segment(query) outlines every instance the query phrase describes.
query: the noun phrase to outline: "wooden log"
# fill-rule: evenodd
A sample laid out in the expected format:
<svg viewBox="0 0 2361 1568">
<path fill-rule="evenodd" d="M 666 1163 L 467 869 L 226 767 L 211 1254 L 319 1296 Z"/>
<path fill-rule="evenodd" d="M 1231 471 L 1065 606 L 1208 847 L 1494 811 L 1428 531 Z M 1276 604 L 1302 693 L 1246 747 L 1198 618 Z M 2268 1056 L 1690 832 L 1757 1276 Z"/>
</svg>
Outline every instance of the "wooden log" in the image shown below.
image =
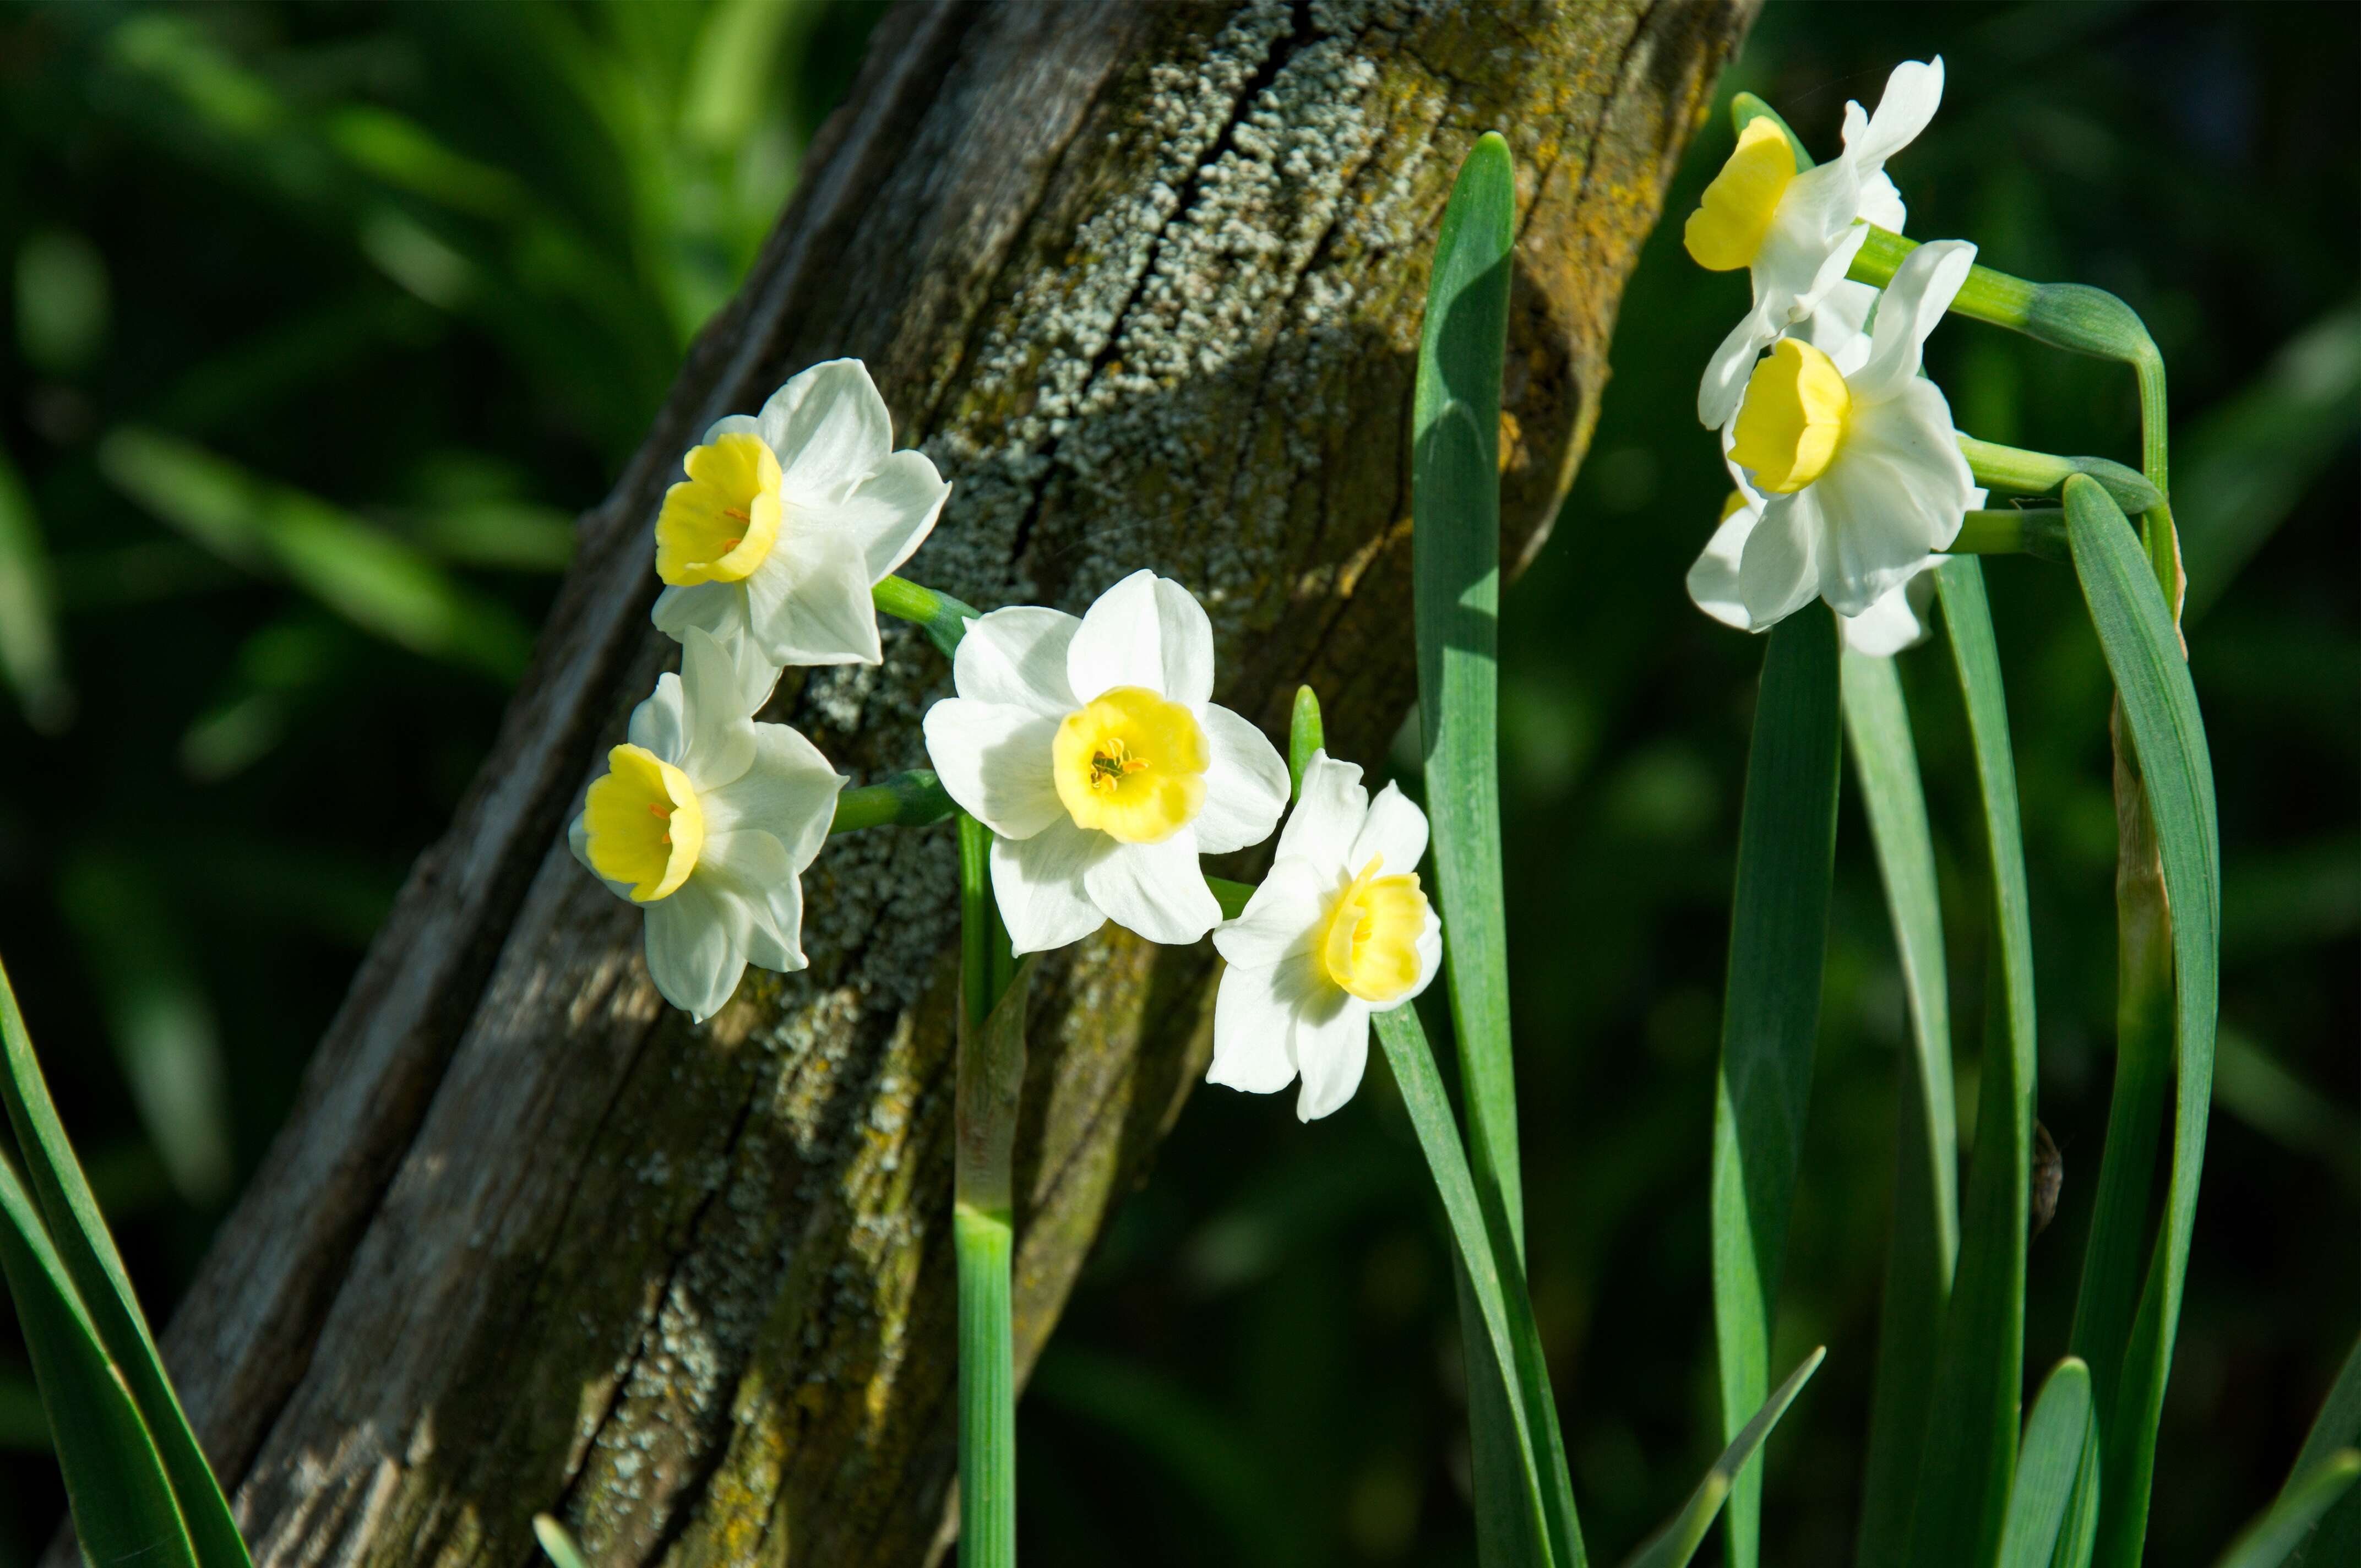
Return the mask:
<svg viewBox="0 0 2361 1568">
<path fill-rule="evenodd" d="M 1334 751 L 1374 763 L 1411 696 L 1407 418 L 1428 254 L 1453 172 L 1477 134 L 1500 127 L 1517 152 L 1520 225 L 1503 445 L 1507 560 L 1539 545 L 1594 422 L 1620 289 L 1752 0 L 1253 0 L 1148 6 L 1082 0 L 1005 0 L 895 8 L 745 288 L 700 339 L 645 444 L 597 510 L 491 757 L 447 837 L 420 861 L 311 1067 L 297 1108 L 170 1329 L 167 1354 L 262 1565 L 526 1563 L 536 1509 L 564 1516 L 599 1564 L 917 1564 L 943 1540 L 955 1447 L 949 1211 L 955 852 L 950 830 L 875 831 L 832 841 L 807 881 L 808 972 L 759 975 L 704 1029 L 659 1004 L 640 960 L 640 919 L 575 865 L 561 839 L 595 762 L 677 649 L 650 629 L 652 517 L 696 434 L 822 357 L 864 357 L 895 411 L 898 440 L 924 446 L 957 488 L 911 575 L 981 605 L 1039 601 L 1074 609 L 1143 564 L 1191 584 L 1213 616 L 1224 700 L 1281 736 L 1296 683 L 1320 689 Z M 1019 1146 L 1018 1359 L 1031 1364 L 1112 1204 L 1137 1180 L 1204 1064 L 1212 955 L 1104 933 L 1044 967 Z M 773 708 L 857 776 L 923 762 L 917 718 L 949 685 L 944 662 L 906 629 L 892 630 L 884 668 L 790 673 Z"/>
</svg>

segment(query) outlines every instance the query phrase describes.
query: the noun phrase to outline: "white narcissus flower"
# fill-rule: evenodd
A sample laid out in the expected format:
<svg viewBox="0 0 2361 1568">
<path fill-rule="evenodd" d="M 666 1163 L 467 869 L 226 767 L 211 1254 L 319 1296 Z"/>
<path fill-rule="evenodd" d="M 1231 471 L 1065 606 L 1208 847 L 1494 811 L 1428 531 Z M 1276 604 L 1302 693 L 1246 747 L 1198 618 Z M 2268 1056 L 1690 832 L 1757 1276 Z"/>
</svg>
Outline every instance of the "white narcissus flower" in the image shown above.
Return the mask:
<svg viewBox="0 0 2361 1568">
<path fill-rule="evenodd" d="M 891 415 L 860 360 L 841 359 L 816 365 L 794 377 L 768 400 L 758 418 L 734 414 L 716 422 L 684 461 L 687 477 L 669 488 L 656 525 L 657 571 L 664 585 L 651 619 L 676 641 L 698 627 L 727 642 L 749 639 L 774 667 L 882 662 L 882 650 L 870 588 L 900 567 L 930 532 L 950 488 L 922 452 L 891 450 Z"/>
<path fill-rule="evenodd" d="M 1210 1081 L 1253 1092 L 1275 1092 L 1301 1076 L 1298 1117 L 1306 1122 L 1327 1115 L 1349 1100 L 1364 1075 L 1371 1014 L 1408 1003 L 1431 983 L 1442 958 L 1441 925 L 1415 874 L 1429 840 L 1425 815 L 1389 783 L 1372 803 L 1356 767 L 1315 751 L 1303 773 L 1301 796 L 1279 839 L 1274 866 L 1238 916 L 1215 929 L 1213 943 L 1227 963 L 1217 994 Z"/>
<path fill-rule="evenodd" d="M 1740 630 L 1750 630 L 1750 619 L 1738 587 L 1743 549 L 1761 519 L 1763 498 L 1746 487 L 1741 477 L 1725 505 L 1722 521 L 1687 575 L 1686 587 L 1694 603 L 1710 618 Z M 1901 586 L 1887 592 L 1858 615 L 1839 618 L 1839 626 L 1847 646 L 1859 653 L 1886 657 L 1924 641 L 1932 632 L 1927 619 L 1936 588 L 1931 573 L 1947 557 L 1930 554 Z M 1969 508 L 1982 508 L 1987 497 L 1982 489 L 1971 489 Z"/>
<path fill-rule="evenodd" d="M 1786 337 L 1757 366 L 1725 438 L 1725 451 L 1749 488 L 1765 496 L 1759 519 L 1735 541 L 1718 533 L 1717 542 L 1738 554 L 1737 582 L 1709 595 L 1734 610 L 1721 617 L 1760 631 L 1819 597 L 1841 616 L 1859 616 L 1904 583 L 1956 537 L 1967 510 L 1981 499 L 1941 390 L 1917 374 L 1924 345 L 1972 267 L 1976 248 L 1962 241 L 1922 245 L 1905 258 L 1882 297 L 1872 334 L 1841 343 L 1836 358 L 1797 337 Z"/>
<path fill-rule="evenodd" d="M 1735 409 L 1756 356 L 1789 327 L 1806 319 L 1833 293 L 1845 292 L 1845 275 L 1872 224 L 1899 233 L 1906 216 L 1883 164 L 1925 128 L 1940 103 L 1943 64 L 1938 56 L 1930 62 L 1905 61 L 1892 71 L 1874 116 L 1848 102 L 1843 126 L 1844 151 L 1835 159 L 1798 173 L 1786 135 L 1768 117 L 1751 120 L 1685 227 L 1685 247 L 1700 265 L 1714 270 L 1750 269 L 1752 307 L 1714 353 L 1699 388 L 1698 416 L 1709 429 L 1723 425 Z"/>
<path fill-rule="evenodd" d="M 645 911 L 645 961 L 663 997 L 702 1023 L 730 1000 L 748 963 L 784 972 L 803 969 L 800 876 L 822 846 L 844 781 L 807 740 L 788 726 L 752 721 L 779 675 L 747 642 L 727 649 L 709 631 L 690 627 L 684 641 L 682 673 L 664 674 L 630 719 L 627 742 L 610 749 L 608 772 L 593 782 L 568 839 L 576 857 L 615 893 Z"/>
<path fill-rule="evenodd" d="M 1288 799 L 1288 771 L 1271 742 L 1250 721 L 1209 701 L 1213 684 L 1213 636 L 1207 615 L 1184 587 L 1143 569 L 1108 589 L 1082 618 L 1030 606 L 997 610 L 970 622 L 953 662 L 957 696 L 934 705 L 923 725 L 931 763 L 952 799 L 994 831 L 990 864 L 995 896 L 1016 953 L 1044 950 L 1082 939 L 1108 919 L 1158 943 L 1187 943 L 1205 935 L 1222 917 L 1197 857 L 1256 845 L 1270 834 Z"/>
</svg>

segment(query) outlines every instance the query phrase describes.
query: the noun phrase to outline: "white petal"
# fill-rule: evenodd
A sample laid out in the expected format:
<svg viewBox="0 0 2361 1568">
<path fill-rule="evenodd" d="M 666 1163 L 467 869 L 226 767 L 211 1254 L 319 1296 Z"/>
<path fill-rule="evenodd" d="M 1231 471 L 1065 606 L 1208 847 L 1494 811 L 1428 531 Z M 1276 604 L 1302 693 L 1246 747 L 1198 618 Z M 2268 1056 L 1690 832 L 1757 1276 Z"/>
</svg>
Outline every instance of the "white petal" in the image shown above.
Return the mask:
<svg viewBox="0 0 2361 1568">
<path fill-rule="evenodd" d="M 726 644 L 746 637 L 749 628 L 746 587 L 742 582 L 710 582 L 686 586 L 667 586 L 660 593 L 651 611 L 651 622 L 676 641 L 682 640 L 691 627 L 703 629 Z"/>
<path fill-rule="evenodd" d="M 654 692 L 633 709 L 627 729 L 627 740 L 669 763 L 679 764 L 687 746 L 681 679 L 676 673 L 667 672 L 658 676 Z"/>
<path fill-rule="evenodd" d="M 1918 374 L 1924 343 L 1943 317 L 1973 267 L 1977 247 L 1965 241 L 1936 241 L 1917 247 L 1900 265 L 1879 306 L 1869 356 L 1861 369 L 1847 378 L 1857 415 L 1861 405 L 1883 402 L 1899 395 Z"/>
<path fill-rule="evenodd" d="M 1820 589 L 1818 565 L 1820 518 L 1816 485 L 1802 491 L 1776 498 L 1766 505 L 1763 517 L 1745 544 L 1741 562 L 1740 594 L 1749 614 L 1751 630 L 1763 630 L 1809 602 Z"/>
<path fill-rule="evenodd" d="M 1875 600 L 1857 616 L 1839 617 L 1839 626 L 1846 646 L 1858 653 L 1874 657 L 1888 657 L 1924 641 L 1930 632 L 1923 619 L 1924 603 L 1915 592 L 1922 582 L 1932 587 L 1932 579 L 1922 571 Z"/>
<path fill-rule="evenodd" d="M 1115 844 L 1106 835 L 1082 829 L 1063 819 L 1032 837 L 1017 841 L 995 836 L 990 854 L 994 896 L 1016 955 L 1062 947 L 1089 936 L 1104 922 L 1104 915 L 1084 892 L 1084 875 L 1093 861 Z"/>
<path fill-rule="evenodd" d="M 798 873 L 814 860 L 829 829 L 840 792 L 846 783 L 807 738 L 785 724 L 760 723 L 752 726 L 755 751 L 749 766 L 732 782 L 704 795 L 708 835 L 733 833 L 741 829 L 758 829 L 774 837 L 785 848 L 793 870 Z"/>
<path fill-rule="evenodd" d="M 1710 429 L 1726 426 L 1736 412 L 1758 356 L 1777 335 L 1779 328 L 1772 320 L 1774 305 L 1784 313 L 1784 299 L 1774 302 L 1762 298 L 1759 293 L 1754 307 L 1735 325 L 1711 356 L 1700 384 L 1697 411 L 1700 422 Z"/>
<path fill-rule="evenodd" d="M 1243 966 L 1234 961 L 1224 972 L 1217 993 L 1213 1029 L 1213 1057 L 1205 1080 L 1248 1092 L 1269 1093 L 1283 1089 L 1297 1075 L 1292 1043 L 1295 1016 L 1293 999 L 1282 986 L 1279 970 L 1268 966 Z"/>
<path fill-rule="evenodd" d="M 1209 701 L 1213 681 L 1213 636 L 1208 616 L 1182 586 L 1142 569 L 1109 588 L 1087 611 L 1069 650 L 1068 676 L 1078 703 L 1087 703 L 1113 686 L 1142 686 L 1192 708 Z"/>
<path fill-rule="evenodd" d="M 1694 603 L 1710 618 L 1739 630 L 1751 630 L 1752 623 L 1741 592 L 1741 563 L 1746 543 L 1760 521 L 1760 508 L 1751 505 L 1741 508 L 1720 523 L 1686 576 L 1686 588 Z"/>
<path fill-rule="evenodd" d="M 1367 1057 L 1370 1009 L 1367 1003 L 1338 989 L 1331 1004 L 1299 1012 L 1292 1043 L 1302 1081 L 1297 1110 L 1299 1120 L 1307 1123 L 1328 1115 L 1347 1102 L 1361 1082 Z"/>
<path fill-rule="evenodd" d="M 1864 170 L 1876 170 L 1924 130 L 1939 106 L 1944 82 L 1944 67 L 1938 55 L 1929 62 L 1904 61 L 1894 68 L 1874 115 L 1861 120 L 1858 104 L 1848 104 L 1844 127 L 1845 159 Z"/>
<path fill-rule="evenodd" d="M 1801 320 L 1839 280 L 1868 235 L 1853 219 L 1860 202 L 1860 180 L 1851 167 L 1840 161 L 1821 165 L 1796 176 L 1784 193 L 1750 270 L 1758 297 L 1770 311 L 1769 321 L 1781 329 Z"/>
<path fill-rule="evenodd" d="M 854 539 L 836 532 L 796 530 L 792 523 L 784 528 L 778 543 L 745 584 L 751 633 L 765 656 L 783 666 L 882 663 L 882 650 L 866 564 Z"/>
<path fill-rule="evenodd" d="M 1947 400 L 1932 383 L 1916 378 L 1898 399 L 1855 411 L 1839 459 L 1799 499 L 1811 498 L 1822 517 L 1819 550 L 1820 593 L 1839 614 L 1856 616 L 1921 567 L 1927 555 L 1947 546 L 1957 534 L 1973 486 L 1952 432 Z"/>
<path fill-rule="evenodd" d="M 1347 872 L 1346 856 L 1365 819 L 1368 798 L 1359 765 L 1333 759 L 1323 749 L 1314 752 L 1305 767 L 1301 792 L 1275 850 L 1278 860 L 1302 859 L 1324 874 Z"/>
<path fill-rule="evenodd" d="M 1058 822 L 1070 820 L 1056 790 L 1051 752 L 1059 721 L 1020 707 L 954 697 L 937 703 L 925 713 L 922 727 L 931 765 L 952 799 L 1003 838 L 1027 840 Z"/>
<path fill-rule="evenodd" d="M 1869 285 L 1841 280 L 1825 293 L 1809 316 L 1794 329 L 1791 334 L 1828 355 L 1841 375 L 1856 372 L 1866 360 L 1871 345 L 1866 325 L 1880 299 L 1880 291 Z"/>
<path fill-rule="evenodd" d="M 1114 922 L 1154 942 L 1184 945 L 1202 938 L 1221 921 L 1220 905 L 1206 883 L 1199 864 L 1197 839 L 1187 826 L 1159 843 L 1114 843 L 1085 868 L 1084 888 L 1092 902 Z"/>
<path fill-rule="evenodd" d="M 1897 235 L 1906 232 L 1907 210 L 1893 180 L 1880 168 L 1862 178 L 1855 215 L 1862 221 Z"/>
<path fill-rule="evenodd" d="M 791 504 L 800 499 L 837 499 L 847 486 L 877 471 L 891 453 L 891 416 L 862 361 L 840 358 L 810 367 L 791 378 L 766 401 L 760 417 L 760 431 L 783 465 L 783 495 Z"/>
<path fill-rule="evenodd" d="M 651 978 L 664 999 L 702 1023 L 729 1001 L 742 975 L 752 922 L 750 911 L 738 898 L 700 882 L 694 874 L 673 894 L 645 906 L 645 956 Z"/>
<path fill-rule="evenodd" d="M 1309 956 L 1325 911 L 1331 874 L 1302 859 L 1279 859 L 1237 917 L 1222 923 L 1212 934 L 1215 949 L 1233 966 L 1267 967 Z"/>
<path fill-rule="evenodd" d="M 1260 843 L 1270 836 L 1288 803 L 1289 783 L 1286 763 L 1269 740 L 1257 726 L 1227 708 L 1209 704 L 1196 711 L 1208 740 L 1209 756 L 1203 805 L 1193 824 L 1202 853 L 1223 853 Z"/>
<path fill-rule="evenodd" d="M 1441 968 L 1444 948 L 1440 918 L 1430 905 L 1422 931 L 1415 946 L 1421 961 L 1418 976 L 1411 988 L 1397 1005 L 1405 1004 L 1425 992 Z"/>
<path fill-rule="evenodd" d="M 1082 623 L 1079 618 L 1038 607 L 1016 607 L 990 612 L 970 622 L 954 655 L 954 685 L 961 697 L 1019 707 L 1052 718 L 1061 718 L 1081 706 L 1067 677 L 1068 649 Z"/>
<path fill-rule="evenodd" d="M 728 784 L 744 773 L 754 758 L 755 743 L 750 708 L 746 707 L 740 673 L 732 652 L 704 630 L 691 627 L 684 640 L 680 687 L 686 747 L 678 764 L 701 792 Z"/>
<path fill-rule="evenodd" d="M 915 449 L 892 454 L 875 473 L 859 481 L 842 498 L 826 502 L 811 501 L 799 508 L 806 523 L 849 535 L 860 547 L 870 582 L 879 581 L 900 567 L 931 532 L 950 488 L 927 456 Z"/>
<path fill-rule="evenodd" d="M 799 871 L 789 849 L 769 831 L 747 828 L 708 838 L 692 880 L 705 882 L 718 896 L 732 897 L 750 917 L 747 960 L 760 967 L 782 972 L 800 970 L 808 965 L 799 945 L 802 913 Z"/>
<path fill-rule="evenodd" d="M 1367 819 L 1347 855 L 1346 866 L 1356 873 L 1374 857 L 1383 856 L 1384 874 L 1408 874 L 1416 871 L 1428 847 L 1429 822 L 1422 808 L 1403 795 L 1397 785 L 1389 782 L 1372 802 Z"/>
<path fill-rule="evenodd" d="M 749 434 L 760 438 L 762 433 L 760 421 L 751 415 L 733 414 L 723 416 L 713 422 L 708 429 L 702 440 L 703 444 L 712 444 L 726 435 L 736 434 Z"/>
</svg>

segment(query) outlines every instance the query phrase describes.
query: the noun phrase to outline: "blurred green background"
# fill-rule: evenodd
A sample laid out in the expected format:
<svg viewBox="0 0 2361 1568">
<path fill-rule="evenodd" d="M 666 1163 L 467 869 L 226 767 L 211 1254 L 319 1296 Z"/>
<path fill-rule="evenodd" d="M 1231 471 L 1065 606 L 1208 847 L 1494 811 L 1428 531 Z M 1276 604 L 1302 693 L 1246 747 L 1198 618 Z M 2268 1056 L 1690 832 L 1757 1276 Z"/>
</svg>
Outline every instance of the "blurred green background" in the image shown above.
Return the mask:
<svg viewBox="0 0 2361 1568">
<path fill-rule="evenodd" d="M 694 330 L 731 290 L 793 184 L 799 150 L 849 82 L 877 6 L 811 1 L 141 5 L 89 2 L 0 8 L 0 943 L 73 1130 L 159 1320 L 286 1110 L 302 1064 L 413 855 L 441 831 L 487 745 L 584 510 L 635 445 Z M 2149 321 L 2171 367 L 2194 669 L 2216 750 L 2225 861 L 2224 1035 L 2200 1228 L 2159 1462 L 2151 1561 L 2203 1563 L 2275 1487 L 2361 1316 L 2361 549 L 2354 503 L 2361 405 L 2359 10 L 2303 5 L 1772 5 L 1723 88 L 1763 93 L 1817 149 L 1898 58 L 1946 57 L 1945 110 L 1894 168 L 1919 236 L 1966 236 L 2004 271 L 2113 289 Z M 1628 292 L 1598 437 L 1552 544 L 1504 605 L 1510 894 L 1534 1289 L 1594 1554 L 1612 1560 L 1679 1501 L 1713 1452 L 1705 1181 L 1728 889 L 1758 642 L 1697 616 L 1680 587 L 1727 485 L 1690 414 L 1697 367 L 1743 302 L 1743 282 L 1688 265 L 1676 229 L 1730 140 L 1719 115 L 1703 133 Z M 1098 1251 L 1023 1409 L 1026 1549 L 1038 1563 L 1471 1562 L 1450 1280 L 1409 1131 L 1379 1067 L 1352 1109 L 1307 1130 L 1277 1101 L 1203 1091 Z M 1846 800 L 1819 1066 L 1776 1360 L 1832 1347 L 1771 1454 L 1768 1560 L 1802 1565 L 1849 1558 L 1883 1254 L 1902 995 L 1856 802 Z M 2111 1082 L 2113 850 L 2103 669 L 2065 569 L 2020 558 L 1991 565 L 2025 796 L 2041 989 L 2041 1115 L 2064 1151 L 2064 1201 L 2034 1249 L 2027 1357 L 2036 1375 L 2062 1351 Z M 2128 375 L 1955 321 L 1928 356 L 1962 425 L 1989 440 L 2132 457 L 2136 418 Z M 1981 852 L 1949 664 L 1938 651 L 1904 656 L 1945 878 L 1957 1015 L 1976 1014 Z M 21 1352 L 0 1355 L 0 1563 L 28 1562 L 62 1508 Z"/>
</svg>

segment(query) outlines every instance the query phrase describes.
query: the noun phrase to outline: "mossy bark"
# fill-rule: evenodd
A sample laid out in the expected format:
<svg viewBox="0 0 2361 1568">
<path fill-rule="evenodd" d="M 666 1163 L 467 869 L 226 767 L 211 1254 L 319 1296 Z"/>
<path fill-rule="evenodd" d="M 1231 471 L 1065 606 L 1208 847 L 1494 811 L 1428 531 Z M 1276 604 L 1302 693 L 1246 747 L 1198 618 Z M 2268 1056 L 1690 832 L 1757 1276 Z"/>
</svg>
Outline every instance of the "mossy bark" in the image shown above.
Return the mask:
<svg viewBox="0 0 2361 1568">
<path fill-rule="evenodd" d="M 1077 609 L 1126 571 L 1151 565 L 1200 592 L 1219 638 L 1222 699 L 1281 735 L 1297 682 L 1322 691 L 1332 751 L 1376 762 L 1411 698 L 1408 411 L 1428 250 L 1456 164 L 1477 133 L 1502 128 L 1518 155 L 1520 236 L 1506 400 L 1503 515 L 1510 562 L 1540 543 L 1595 419 L 1620 288 L 1752 5 L 1745 0 L 1271 0 L 1161 6 L 1016 0 L 895 10 L 746 288 L 698 343 L 642 451 L 582 528 L 578 556 L 493 755 L 449 836 L 421 861 L 312 1067 L 298 1109 L 170 1329 L 168 1352 L 262 1563 L 522 1564 L 534 1511 L 560 1514 L 601 1564 L 919 1563 L 939 1546 L 954 1464 L 950 1153 L 955 846 L 949 829 L 869 832 L 831 842 L 807 881 L 808 972 L 751 978 L 707 1028 L 661 1006 L 644 977 L 638 916 L 577 868 L 560 836 L 601 751 L 676 650 L 649 628 L 652 515 L 685 450 L 713 417 L 753 409 L 790 372 L 838 354 L 868 361 L 897 419 L 957 486 L 912 575 L 982 606 L 1028 599 Z M 1212 955 L 1104 933 L 1043 966 L 1016 1166 L 1018 1365 L 1030 1365 L 1113 1202 L 1139 1179 L 1204 1062 Z M 897 628 L 883 669 L 791 673 L 774 707 L 856 776 L 922 762 L 917 717 L 949 684 L 940 657 Z"/>
</svg>

